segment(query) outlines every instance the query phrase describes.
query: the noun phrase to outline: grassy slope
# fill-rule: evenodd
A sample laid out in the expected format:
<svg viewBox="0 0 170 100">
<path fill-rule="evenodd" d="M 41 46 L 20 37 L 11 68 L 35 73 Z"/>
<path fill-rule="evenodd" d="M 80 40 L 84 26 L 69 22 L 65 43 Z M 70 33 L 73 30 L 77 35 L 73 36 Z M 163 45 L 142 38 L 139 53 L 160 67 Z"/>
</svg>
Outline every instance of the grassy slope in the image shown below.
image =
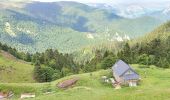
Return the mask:
<svg viewBox="0 0 170 100">
<path fill-rule="evenodd" d="M 78 85 L 83 86 L 90 88 L 91 89 L 75 89 L 75 88 L 67 90 L 67 91 L 58 92 L 58 93 L 47 96 L 42 96 L 37 98 L 37 100 L 44 100 L 48 99 L 53 100 L 59 99 L 57 100 L 168 100 L 168 98 L 170 98 L 169 92 L 170 94 L 170 82 L 169 78 L 170 74 L 169 75 L 170 71 L 169 69 L 165 70 L 161 69 L 138 69 L 137 67 L 137 71 L 142 75 L 142 78 L 141 85 L 136 88 L 134 88 L 126 87 L 120 90 L 115 90 L 110 86 L 105 85 L 101 84 L 99 80 L 100 76 L 101 75 L 105 73 L 101 72 L 103 71 L 95 73 L 93 77 L 90 77 L 89 74 L 85 74 L 81 75 L 80 76 L 82 80 L 78 83 Z M 145 77 L 144 73 L 146 72 L 147 77 L 145 78 L 143 77 Z"/>
<path fill-rule="evenodd" d="M 30 84 L 32 83 L 26 84 L 0 84 L 0 90 L 6 90 L 10 88 L 12 90 L 17 94 L 23 93 L 24 92 L 28 92 L 32 91 L 36 92 L 37 97 L 36 98 L 36 100 L 169 100 L 170 96 L 170 69 L 160 69 L 152 67 L 150 68 L 139 68 L 139 65 L 133 65 L 137 71 L 138 71 L 141 76 L 142 79 L 139 86 L 134 88 L 129 87 L 125 87 L 119 90 L 114 90 L 111 85 L 102 84 L 100 81 L 100 77 L 103 75 L 107 75 L 110 71 L 104 70 L 99 71 L 93 73 L 91 77 L 89 73 L 83 74 L 75 75 L 63 78 L 53 82 L 49 83 L 36 83 Z M 63 80 L 67 79 L 71 77 L 75 77 L 75 76 L 80 78 L 80 80 L 76 85 L 74 88 L 71 88 L 67 90 L 60 90 L 56 88 L 56 84 L 62 80 Z M 46 95 L 42 95 L 42 91 L 48 90 L 46 89 L 50 89 L 54 90 L 54 93 Z M 33 100 L 32 99 L 28 99 L 31 100 Z"/>
<path fill-rule="evenodd" d="M 12 83 L 10 82 L 16 83 L 29 82 L 33 83 L 31 82 L 36 82 L 33 79 L 32 74 L 33 70 L 33 66 L 28 63 L 25 62 L 17 59 L 11 55 L 5 52 L 1 51 L 0 56 L 0 82 L 3 83 L 3 82 L 8 83 Z"/>
</svg>

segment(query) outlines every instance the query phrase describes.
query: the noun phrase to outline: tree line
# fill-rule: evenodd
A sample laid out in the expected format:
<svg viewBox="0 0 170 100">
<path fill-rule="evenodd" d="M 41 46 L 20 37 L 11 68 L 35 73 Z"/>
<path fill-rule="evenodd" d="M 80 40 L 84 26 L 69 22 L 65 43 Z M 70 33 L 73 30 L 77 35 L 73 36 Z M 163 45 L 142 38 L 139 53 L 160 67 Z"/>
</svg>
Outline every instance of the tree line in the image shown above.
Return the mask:
<svg viewBox="0 0 170 100">
<path fill-rule="evenodd" d="M 78 73 L 79 70 L 77 65 L 74 63 L 73 58 L 71 55 L 67 54 L 63 54 L 58 52 L 57 50 L 48 49 L 43 53 L 35 53 L 32 57 L 32 63 L 35 64 L 34 73 L 34 75 L 35 79 L 39 81 L 40 82 L 47 82 L 58 79 L 65 76 L 74 74 Z"/>
<path fill-rule="evenodd" d="M 134 45 L 130 46 L 129 43 L 124 43 L 123 47 L 117 53 L 110 51 L 100 52 L 102 51 L 96 51 L 95 56 L 91 61 L 86 63 L 83 68 L 84 71 L 87 72 L 91 71 L 95 71 L 99 69 L 104 69 L 111 68 L 116 61 L 120 59 L 121 59 L 130 64 L 135 64 L 152 65 L 156 65 L 157 67 L 166 68 L 170 68 L 170 36 L 165 39 L 156 38 L 151 41 L 147 43 L 143 42 L 139 43 L 137 43 Z"/>
<path fill-rule="evenodd" d="M 84 64 L 78 64 L 74 62 L 73 58 L 74 58 L 71 54 L 67 54 L 59 53 L 58 50 L 48 49 L 45 52 L 32 54 L 21 52 L 19 52 L 14 48 L 9 47 L 5 44 L 0 43 L 0 49 L 5 51 L 8 52 L 13 55 L 17 58 L 30 62 L 35 66 L 34 69 L 34 77 L 37 81 L 42 82 L 48 82 L 65 76 L 79 73 L 90 72 L 95 71 L 101 69 L 106 69 L 111 68 L 112 65 L 119 59 L 121 59 L 130 64 L 134 64 L 134 63 L 146 65 L 155 65 L 162 68 L 170 68 L 170 36 L 165 39 L 162 39 L 156 38 L 151 41 L 147 43 L 145 42 L 137 43 L 134 45 L 130 46 L 129 43 L 124 43 L 123 47 L 117 52 L 97 50 L 95 52 L 95 57 L 91 60 L 87 62 Z"/>
<path fill-rule="evenodd" d="M 34 69 L 34 78 L 39 82 L 47 82 L 58 79 L 59 78 L 69 75 L 78 73 L 78 66 L 74 63 L 73 58 L 72 56 L 68 54 L 64 54 L 60 53 L 56 50 L 48 49 L 44 52 L 42 53 L 38 53 L 38 52 L 34 54 L 26 53 L 22 52 L 18 52 L 15 48 L 10 47 L 5 44 L 0 43 L 0 50 L 6 51 L 7 52 L 11 54 L 15 57 L 22 60 L 29 62 L 30 62 L 35 66 Z"/>
</svg>

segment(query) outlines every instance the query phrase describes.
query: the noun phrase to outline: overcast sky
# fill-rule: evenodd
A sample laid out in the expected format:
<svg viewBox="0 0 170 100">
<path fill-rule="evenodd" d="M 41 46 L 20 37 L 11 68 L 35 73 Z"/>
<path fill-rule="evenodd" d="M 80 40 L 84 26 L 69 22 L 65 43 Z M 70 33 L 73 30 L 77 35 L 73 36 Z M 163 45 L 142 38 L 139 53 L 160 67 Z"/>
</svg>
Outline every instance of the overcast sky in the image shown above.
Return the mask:
<svg viewBox="0 0 170 100">
<path fill-rule="evenodd" d="M 64 0 L 65 1 L 75 1 L 83 3 L 109 3 L 107 4 L 112 3 L 148 3 L 152 2 L 157 3 L 161 3 L 165 2 L 170 1 L 170 0 Z M 64 1 L 62 0 L 33 0 L 35 1 L 48 2 L 62 1 Z"/>
</svg>

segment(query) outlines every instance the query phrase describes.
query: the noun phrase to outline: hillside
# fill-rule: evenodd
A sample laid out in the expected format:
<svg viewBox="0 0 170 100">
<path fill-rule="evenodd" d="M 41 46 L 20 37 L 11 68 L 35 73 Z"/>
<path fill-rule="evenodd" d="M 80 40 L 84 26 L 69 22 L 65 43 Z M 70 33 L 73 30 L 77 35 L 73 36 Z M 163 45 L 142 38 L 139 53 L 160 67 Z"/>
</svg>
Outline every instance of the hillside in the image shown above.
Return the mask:
<svg viewBox="0 0 170 100">
<path fill-rule="evenodd" d="M 130 42 L 134 44 L 137 43 L 143 42 L 147 43 L 150 42 L 155 39 L 160 39 L 164 41 L 166 41 L 166 40 L 170 35 L 170 21 L 167 21 L 167 22 L 154 29 L 154 30 L 148 33 L 144 36 L 138 38 L 131 41 Z"/>
<path fill-rule="evenodd" d="M 2 51 L 0 51 L 0 83 L 21 83 L 26 82 L 31 83 L 36 81 L 33 78 L 33 74 L 32 76 L 33 70 L 34 67 L 28 63 L 21 60 L 19 60 L 14 57 L 10 54 L 6 52 Z"/>
<path fill-rule="evenodd" d="M 47 100 L 45 99 L 56 100 L 56 99 L 63 100 L 92 100 L 96 99 L 99 100 L 114 100 L 112 99 L 121 100 L 155 100 L 156 97 L 156 100 L 168 100 L 170 91 L 170 85 L 169 76 L 170 71 L 169 69 L 165 69 L 157 68 L 154 66 L 133 65 L 132 65 L 139 74 L 141 77 L 141 81 L 138 87 L 130 88 L 132 87 L 123 87 L 122 89 L 118 90 L 113 90 L 115 89 L 111 85 L 101 83 L 100 79 L 102 75 L 109 75 L 110 71 L 108 70 L 103 70 L 91 73 L 93 74 L 90 77 L 90 73 L 80 74 L 67 77 L 60 79 L 50 83 L 33 83 L 23 84 L 21 83 L 20 85 L 7 83 L 8 84 L 0 84 L 0 86 L 1 90 L 5 90 L 12 89 L 16 94 L 16 100 L 19 97 L 20 93 L 24 93 L 26 91 L 32 92 L 36 92 L 36 100 Z M 61 81 L 67 79 L 71 78 L 72 77 L 79 77 L 80 79 L 76 85 L 72 88 L 65 90 L 60 90 L 56 88 L 56 84 Z M 50 94 L 43 94 L 43 91 L 46 91 L 50 90 L 54 92 Z M 33 99 L 28 99 L 30 100 L 34 100 L 35 98 Z"/>
<path fill-rule="evenodd" d="M 97 8 L 92 7 L 85 4 L 74 2 L 57 2 L 53 3 L 37 2 L 25 2 L 27 1 L 19 2 L 14 2 L 10 1 L 10 3 L 5 2 L 1 2 L 0 4 L 2 7 L 0 10 L 0 41 L 16 48 L 21 51 L 35 52 L 37 51 L 42 52 L 49 48 L 57 49 L 62 52 L 67 53 L 73 52 L 78 49 L 83 48 L 90 45 L 101 45 L 102 42 L 106 42 L 108 43 L 112 42 L 119 41 L 119 42 L 128 40 L 132 38 L 140 36 L 147 32 L 149 32 L 162 23 L 162 21 L 158 19 L 151 16 L 144 16 L 132 19 L 124 18 L 115 14 L 115 13 L 109 10 Z"/>
<path fill-rule="evenodd" d="M 163 39 L 161 40 L 168 38 L 166 37 L 170 36 L 170 21 L 169 21 L 165 23 L 160 26 L 147 35 L 146 34 L 147 37 L 158 38 Z"/>
</svg>

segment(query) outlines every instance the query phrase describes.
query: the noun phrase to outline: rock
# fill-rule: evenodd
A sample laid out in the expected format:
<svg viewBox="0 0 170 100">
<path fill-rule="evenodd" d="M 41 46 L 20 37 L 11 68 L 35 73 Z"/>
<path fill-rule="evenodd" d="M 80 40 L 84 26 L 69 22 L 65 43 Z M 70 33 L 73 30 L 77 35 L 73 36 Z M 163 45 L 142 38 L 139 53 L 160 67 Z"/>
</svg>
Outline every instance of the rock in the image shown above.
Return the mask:
<svg viewBox="0 0 170 100">
<path fill-rule="evenodd" d="M 21 99 L 28 98 L 35 98 L 35 94 L 33 93 L 25 93 L 21 94 L 21 98 L 20 96 Z"/>
<path fill-rule="evenodd" d="M 76 82 L 80 79 L 76 78 L 71 78 L 73 79 L 69 79 L 59 83 L 57 86 L 60 88 L 67 88 L 75 84 L 76 84 Z"/>
</svg>

